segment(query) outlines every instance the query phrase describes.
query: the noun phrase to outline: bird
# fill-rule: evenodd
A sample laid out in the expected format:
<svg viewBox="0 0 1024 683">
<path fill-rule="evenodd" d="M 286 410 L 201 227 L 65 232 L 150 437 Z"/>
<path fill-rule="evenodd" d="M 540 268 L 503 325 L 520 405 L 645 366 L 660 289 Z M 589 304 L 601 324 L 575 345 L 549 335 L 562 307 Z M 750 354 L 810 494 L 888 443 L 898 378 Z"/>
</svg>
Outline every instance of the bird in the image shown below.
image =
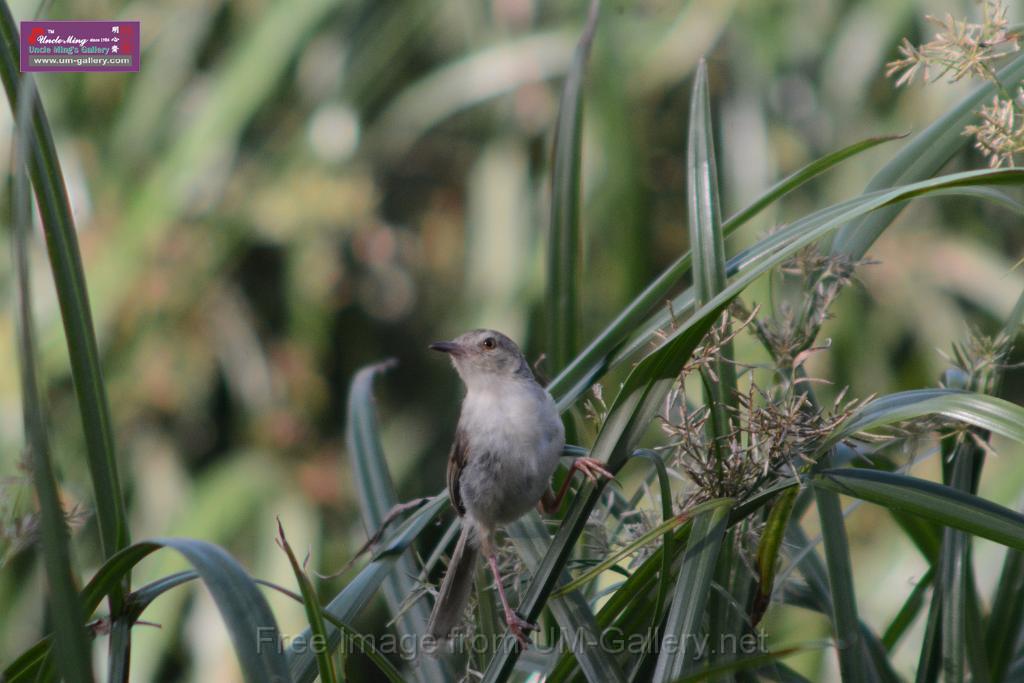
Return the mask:
<svg viewBox="0 0 1024 683">
<path fill-rule="evenodd" d="M 494 576 L 507 627 L 523 649 L 529 648 L 529 633 L 538 627 L 517 614 L 509 603 L 498 566 L 494 537 L 498 528 L 521 517 L 536 505 L 545 513 L 557 512 L 576 470 L 595 483 L 601 478 L 614 478 L 597 459 L 583 457 L 574 459 L 568 475 L 556 494 L 549 486 L 565 444 L 564 428 L 554 400 L 537 379 L 516 343 L 503 333 L 487 329 L 470 330 L 452 340 L 431 343 L 429 349 L 448 354 L 466 389 L 447 468 L 447 491 L 452 507 L 462 519 L 462 528 L 426 628 L 428 636 L 444 641 L 461 621 L 472 587 L 478 555 L 484 556 Z"/>
</svg>

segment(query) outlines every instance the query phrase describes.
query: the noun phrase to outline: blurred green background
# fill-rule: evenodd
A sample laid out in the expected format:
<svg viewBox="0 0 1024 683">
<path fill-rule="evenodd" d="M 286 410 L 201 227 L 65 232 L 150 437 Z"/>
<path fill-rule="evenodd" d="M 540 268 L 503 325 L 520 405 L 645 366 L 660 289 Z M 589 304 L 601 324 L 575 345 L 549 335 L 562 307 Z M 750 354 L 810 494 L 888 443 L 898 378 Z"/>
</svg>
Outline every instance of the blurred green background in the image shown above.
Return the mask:
<svg viewBox="0 0 1024 683">
<path fill-rule="evenodd" d="M 273 539 L 279 514 L 296 549 L 311 547 L 313 568 L 333 572 L 365 539 L 343 444 L 344 394 L 356 368 L 392 356 L 400 362 L 380 383 L 380 408 L 390 466 L 403 499 L 439 492 L 460 394 L 455 374 L 425 346 L 474 326 L 495 327 L 524 342 L 531 360 L 543 353 L 542 294 L 551 135 L 561 82 L 585 16 L 585 2 L 527 0 L 140 0 L 128 4 L 80 0 L 48 6 L 48 19 L 141 19 L 144 54 L 139 74 L 49 74 L 37 79 L 54 131 L 74 208 L 112 408 L 134 537 L 183 534 L 224 544 L 257 576 L 290 585 L 291 571 Z M 918 131 L 967 91 L 967 82 L 896 90 L 882 74 L 901 37 L 929 38 L 925 14 L 975 15 L 971 0 L 709 0 L 605 1 L 587 77 L 584 137 L 584 338 L 596 332 L 656 274 L 687 248 L 684 161 L 690 79 L 699 56 L 708 56 L 725 215 L 740 209 L 775 180 L 828 152 L 868 136 Z M 974 325 L 991 332 L 1024 287 L 1024 272 L 1012 267 L 1024 248 L 1019 218 L 989 204 L 939 199 L 913 205 L 878 243 L 857 287 L 843 294 L 824 332 L 833 348 L 812 358 L 810 371 L 859 396 L 934 385 L 946 362 L 939 353 Z M 42 567 L 30 548 L 32 492 L 19 463 L 22 442 L 8 249 L 0 249 L 0 661 L 7 662 L 42 633 Z M 80 567 L 99 561 L 81 430 L 53 288 L 41 238 L 34 246 L 35 295 L 55 457 L 61 469 Z M 138 627 L 133 644 L 133 680 L 231 680 L 239 676 L 226 633 L 207 594 L 185 588 L 162 597 L 144 616 L 163 628 Z M 876 626 L 888 619 L 925 567 L 884 513 L 865 506 L 850 517 L 862 617 Z M 728 242 L 729 253 L 789 218 L 856 194 L 903 142 L 895 141 L 861 155 L 773 207 Z M 1024 483 L 1016 449 L 1007 446 L 986 471 L 981 494 L 1015 508 Z M 789 608 L 769 616 L 769 634 L 780 642 L 827 635 L 824 618 Z M 286 635 L 305 625 L 301 605 L 268 595 Z M 180 567 L 162 554 L 135 571 L 136 585 Z M 796 663 L 803 672 L 828 680 L 834 657 L 815 653 Z M 355 625 L 368 633 L 386 628 L 382 603 Z M 951 168 L 984 167 L 984 158 L 965 148 Z M 1003 552 L 982 540 L 977 556 L 984 588 L 986 555 Z M 10 149 L 13 123 L 4 108 L 0 149 Z M 13 2 L 15 19 L 33 18 L 36 3 Z M 737 357 L 763 361 L 750 341 L 740 341 Z M 903 668 L 912 668 L 917 646 L 904 644 Z M 744 300 L 768 303 L 764 285 Z M 1011 375 L 1007 399 L 1024 400 Z"/>
</svg>

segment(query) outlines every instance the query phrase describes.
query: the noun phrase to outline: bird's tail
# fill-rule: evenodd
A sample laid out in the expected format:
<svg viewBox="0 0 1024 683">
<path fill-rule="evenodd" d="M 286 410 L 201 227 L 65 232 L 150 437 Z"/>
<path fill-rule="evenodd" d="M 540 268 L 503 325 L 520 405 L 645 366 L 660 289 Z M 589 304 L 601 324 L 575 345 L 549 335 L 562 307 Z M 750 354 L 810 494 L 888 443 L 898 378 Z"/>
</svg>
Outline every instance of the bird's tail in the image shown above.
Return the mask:
<svg viewBox="0 0 1024 683">
<path fill-rule="evenodd" d="M 451 632 L 460 622 L 472 589 L 478 551 L 471 542 L 473 530 L 471 525 L 464 522 L 463 527 L 443 581 L 434 607 L 427 624 L 427 634 L 438 640 L 445 640 Z"/>
</svg>

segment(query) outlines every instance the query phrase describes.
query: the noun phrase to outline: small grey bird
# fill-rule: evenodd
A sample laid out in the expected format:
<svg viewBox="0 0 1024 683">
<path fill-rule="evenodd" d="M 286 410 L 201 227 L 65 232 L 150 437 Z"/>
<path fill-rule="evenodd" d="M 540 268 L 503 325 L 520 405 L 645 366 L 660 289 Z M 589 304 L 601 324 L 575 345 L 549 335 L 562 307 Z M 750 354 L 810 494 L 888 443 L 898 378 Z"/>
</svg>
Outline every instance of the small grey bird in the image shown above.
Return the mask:
<svg viewBox="0 0 1024 683">
<path fill-rule="evenodd" d="M 484 554 L 493 572 L 508 628 L 525 649 L 529 642 L 528 633 L 537 627 L 515 613 L 508 602 L 497 563 L 493 538 L 497 527 L 517 519 L 537 504 L 545 512 L 557 511 L 575 469 L 595 482 L 598 476 L 613 477 L 596 459 L 577 458 L 557 495 L 552 493 L 549 485 L 565 443 L 563 426 L 553 398 L 537 381 L 517 345 L 505 335 L 492 330 L 472 330 L 451 341 L 432 343 L 429 348 L 447 353 L 467 389 L 447 469 L 447 489 L 453 507 L 463 518 L 462 530 L 427 626 L 429 636 L 444 640 L 461 620 L 473 583 L 477 553 Z"/>
</svg>

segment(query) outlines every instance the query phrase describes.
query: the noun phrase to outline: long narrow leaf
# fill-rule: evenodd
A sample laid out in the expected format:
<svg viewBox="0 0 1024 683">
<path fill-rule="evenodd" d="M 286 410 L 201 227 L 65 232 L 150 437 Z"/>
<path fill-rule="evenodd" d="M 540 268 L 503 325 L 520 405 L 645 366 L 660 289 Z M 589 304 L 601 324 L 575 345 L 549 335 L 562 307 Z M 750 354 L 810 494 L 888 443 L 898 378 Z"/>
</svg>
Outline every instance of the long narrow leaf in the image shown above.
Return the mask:
<svg viewBox="0 0 1024 683">
<path fill-rule="evenodd" d="M 314 643 L 327 643 L 327 637 L 324 619 L 316 590 L 302 565 L 298 560 L 286 538 L 282 524 L 278 518 L 278 544 L 286 554 L 301 592 L 300 598 L 307 615 Z M 316 647 L 314 652 L 320 677 L 321 683 L 336 683 L 338 679 L 331 653 L 324 648 Z M 344 678 L 344 670 L 341 677 Z"/>
<path fill-rule="evenodd" d="M 26 93 L 31 99 L 31 136 L 30 153 L 25 160 L 34 189 L 44 231 L 69 351 L 72 375 L 82 420 L 97 519 L 104 555 L 108 557 L 129 544 L 129 532 L 115 454 L 108 399 L 102 377 L 88 296 L 75 228 L 64 181 L 46 114 L 32 87 Z M 21 77 L 19 71 L 20 50 L 18 29 L 6 1 L 0 4 L 0 75 L 13 113 L 17 116 Z"/>
<path fill-rule="evenodd" d="M 691 252 L 687 252 L 668 267 L 629 304 L 609 324 L 549 385 L 549 389 L 559 402 L 560 407 L 570 404 L 593 383 L 609 362 L 609 355 L 645 318 L 652 307 L 662 303 L 669 292 L 691 268 Z M 896 137 L 879 137 L 863 140 L 818 159 L 788 176 L 770 188 L 747 207 L 723 223 L 721 228 L 723 236 L 728 236 L 774 202 L 841 162 Z"/>
<path fill-rule="evenodd" d="M 992 611 L 985 634 L 988 650 L 992 679 L 997 681 L 1006 680 L 1005 675 L 1015 653 L 1024 616 L 1024 600 L 1020 599 L 1024 592 L 1024 552 L 1008 548 L 1007 555 L 992 603 Z"/>
<path fill-rule="evenodd" d="M 369 366 L 359 371 L 353 379 L 348 398 L 346 426 L 346 446 L 355 476 L 363 521 L 370 537 L 382 526 L 390 511 L 399 503 L 380 442 L 373 391 L 373 381 L 376 375 L 393 365 L 392 361 Z M 429 613 L 426 601 L 417 601 L 399 614 L 405 600 L 416 589 L 415 580 L 419 570 L 410 552 L 396 559 L 395 571 L 388 573 L 382 587 L 391 614 L 397 616 L 396 623 L 404 647 L 411 643 L 409 637 L 424 634 Z M 413 669 L 413 674 L 419 681 L 430 681 L 450 678 L 453 674 L 440 659 L 429 658 Z"/>
<path fill-rule="evenodd" d="M 830 437 L 829 444 L 852 436 L 858 432 L 926 415 L 941 415 L 1024 443 L 1024 408 L 999 398 L 971 392 L 939 388 L 894 393 L 874 400 L 864 405 Z"/>
<path fill-rule="evenodd" d="M 546 298 L 547 306 L 548 353 L 553 371 L 561 371 L 576 352 L 578 345 L 580 318 L 580 281 L 582 266 L 582 240 L 580 214 L 580 173 L 582 153 L 581 145 L 583 122 L 583 88 L 587 64 L 597 25 L 599 1 L 592 0 L 586 25 L 579 42 L 563 88 L 555 133 L 552 176 L 551 209 L 547 278 L 548 294 Z"/>
<path fill-rule="evenodd" d="M 695 305 L 701 306 L 707 303 L 725 288 L 727 281 L 716 164 L 710 108 L 706 62 L 702 59 L 698 65 L 691 98 L 687 161 L 687 199 L 689 219 L 689 234 L 693 264 L 693 284 Z M 702 370 L 706 399 L 710 411 L 709 430 L 716 458 L 720 460 L 724 458 L 723 439 L 730 431 L 729 422 L 735 402 L 736 374 L 732 359 L 731 344 L 724 344 L 718 359 L 708 368 Z"/>
<path fill-rule="evenodd" d="M 963 128 L 975 118 L 977 108 L 995 94 L 996 86 L 992 83 L 986 83 L 967 96 L 956 106 L 911 140 L 901 152 L 872 178 L 865 189 L 865 193 L 930 177 L 940 170 L 955 152 L 967 144 L 968 138 L 962 135 Z M 853 221 L 838 232 L 832 245 L 832 252 L 860 259 L 901 210 L 902 206 L 895 204 L 876 213 Z M 1017 83 L 1024 77 L 1024 55 L 1020 55 L 997 73 L 1000 83 Z"/>
<path fill-rule="evenodd" d="M 932 585 L 934 576 L 934 567 L 929 567 L 928 571 L 920 578 L 901 608 L 886 629 L 882 637 L 882 643 L 889 652 L 893 650 L 919 613 L 921 608 L 924 604 L 924 598 L 927 591 Z"/>
<path fill-rule="evenodd" d="M 275 619 L 265 599 L 252 579 L 235 559 L 220 547 L 201 540 L 173 538 L 158 538 L 146 543 L 158 547 L 163 546 L 175 549 L 192 564 L 210 592 L 227 627 L 246 681 L 282 682 L 292 680 L 284 654 L 281 637 Z"/>
<path fill-rule="evenodd" d="M 591 683 L 614 682 L 623 682 L 627 680 L 618 663 L 607 649 L 601 645 L 601 631 L 585 599 L 578 591 L 566 590 L 563 584 L 559 592 L 560 596 L 549 600 L 548 605 L 561 628 L 561 636 L 566 642 L 574 644 L 573 653 L 583 673 Z M 510 528 L 509 534 L 528 569 L 532 572 L 540 564 L 547 549 L 547 540 L 551 537 L 537 515 L 529 515 Z M 563 576 L 558 580 L 564 584 L 569 581 Z M 525 528 L 528 534 L 517 533 Z"/>
<path fill-rule="evenodd" d="M 840 671 L 843 683 L 867 683 L 870 679 L 868 660 L 864 655 L 859 626 L 859 619 L 853 584 L 852 569 L 844 518 L 838 494 L 832 490 L 816 487 L 815 496 L 824 544 L 832 606 L 831 617 L 834 639 L 836 643 Z"/>
<path fill-rule="evenodd" d="M 1024 171 L 1005 169 L 956 174 L 880 193 L 868 199 L 852 203 L 852 208 L 830 215 L 828 219 L 792 226 L 765 239 L 766 244 L 748 268 L 721 293 L 672 331 L 658 348 L 647 355 L 633 368 L 612 405 L 592 451 L 592 456 L 605 462 L 613 471 L 619 467 L 649 424 L 682 366 L 688 359 L 712 323 L 726 306 L 755 279 L 801 248 L 857 215 L 890 203 L 925 194 L 932 190 L 963 185 L 1014 184 L 1024 181 Z M 572 504 L 545 558 L 528 588 L 521 607 L 529 619 L 535 619 L 582 530 L 603 486 L 586 484 Z M 519 653 L 516 648 L 505 648 L 492 661 L 482 679 L 488 683 L 504 679 L 511 670 Z"/>
<path fill-rule="evenodd" d="M 397 560 L 426 527 L 446 505 L 448 500 L 446 495 L 440 494 L 411 515 L 394 533 L 374 559 L 324 607 L 325 617 L 329 622 L 333 617 L 347 623 L 352 621 L 373 597 L 385 579 L 395 571 Z M 316 663 L 310 645 L 311 631 L 307 629 L 292 639 L 288 649 L 289 668 L 296 683 L 312 683 L 317 673 Z M 339 646 L 342 635 L 336 628 L 328 628 L 328 649 L 332 651 Z"/>
<path fill-rule="evenodd" d="M 980 536 L 1019 550 L 1024 549 L 1024 515 L 977 496 L 932 482 L 900 474 L 860 469 L 824 470 L 813 478 L 814 486 L 882 505 L 896 508 L 926 517 L 942 524 Z"/>
<path fill-rule="evenodd" d="M 85 617 L 75 582 L 70 549 L 70 537 L 51 458 L 38 375 L 34 323 L 31 305 L 28 242 L 31 231 L 29 191 L 22 166 L 29 147 L 32 143 L 30 130 L 21 130 L 16 148 L 15 175 L 13 186 L 12 255 L 15 273 L 17 340 L 23 415 L 27 460 L 39 505 L 40 539 L 47 582 L 49 610 L 55 627 L 55 645 L 59 669 L 66 681 L 93 681 L 89 643 L 85 631 Z M 30 82 L 29 94 L 23 93 L 18 119 L 24 121 L 35 96 Z"/>
<path fill-rule="evenodd" d="M 653 678 L 656 683 L 672 681 L 679 677 L 699 653 L 699 633 L 720 548 L 725 535 L 730 504 L 723 504 L 695 517 L 688 544 L 678 576 L 662 642 L 661 653 L 657 661 Z"/>
</svg>

